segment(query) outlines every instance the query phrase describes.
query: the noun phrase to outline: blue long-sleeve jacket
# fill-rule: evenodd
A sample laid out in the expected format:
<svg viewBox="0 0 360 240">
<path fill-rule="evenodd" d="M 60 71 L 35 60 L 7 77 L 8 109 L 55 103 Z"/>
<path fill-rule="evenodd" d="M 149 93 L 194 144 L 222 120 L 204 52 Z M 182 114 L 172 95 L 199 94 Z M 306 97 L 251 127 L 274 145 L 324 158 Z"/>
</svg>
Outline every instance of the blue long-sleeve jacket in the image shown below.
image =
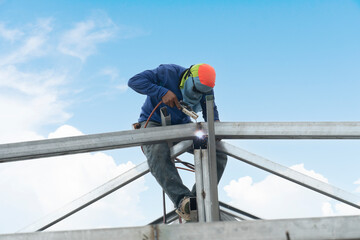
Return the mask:
<svg viewBox="0 0 360 240">
<path fill-rule="evenodd" d="M 183 97 L 179 87 L 181 77 L 186 68 L 173 64 L 161 64 L 158 68 L 151 70 L 147 70 L 140 73 L 131 78 L 128 82 L 128 86 L 137 92 L 141 94 L 147 95 L 146 100 L 141 109 L 141 113 L 138 121 L 142 122 L 147 120 L 155 106 L 161 101 L 163 96 L 170 90 L 175 94 L 179 101 L 183 99 Z M 160 108 L 166 106 L 169 114 L 171 115 L 171 124 L 173 125 L 187 123 L 191 122 L 190 117 L 185 114 L 176 107 L 170 107 L 162 103 L 155 112 L 151 118 L 151 121 L 161 123 Z M 206 95 L 214 95 L 213 89 L 212 91 L 203 96 L 200 103 L 201 103 L 202 111 L 204 120 L 206 121 Z M 219 120 L 216 104 L 214 102 L 214 120 Z"/>
</svg>

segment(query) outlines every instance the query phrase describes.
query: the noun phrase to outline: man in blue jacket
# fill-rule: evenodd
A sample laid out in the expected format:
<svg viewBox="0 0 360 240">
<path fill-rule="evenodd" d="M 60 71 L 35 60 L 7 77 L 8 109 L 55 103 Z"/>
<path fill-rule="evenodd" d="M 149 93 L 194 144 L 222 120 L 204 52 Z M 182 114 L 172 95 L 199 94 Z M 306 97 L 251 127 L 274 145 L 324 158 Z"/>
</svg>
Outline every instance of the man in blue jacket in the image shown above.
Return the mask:
<svg viewBox="0 0 360 240">
<path fill-rule="evenodd" d="M 191 123 L 190 117 L 183 113 L 179 101 L 181 100 L 191 107 L 193 111 L 198 112 L 202 111 L 204 120 L 206 121 L 206 95 L 214 95 L 215 78 L 216 76 L 214 68 L 207 64 L 196 64 L 187 69 L 183 67 L 173 64 L 162 64 L 156 69 L 144 71 L 136 75 L 129 80 L 128 84 L 132 89 L 141 94 L 147 95 L 146 100 L 142 107 L 139 122 L 143 128 L 151 113 L 161 100 L 162 103 L 150 118 L 147 127 L 154 127 L 161 126 L 160 108 L 166 105 L 168 112 L 171 116 L 171 125 Z M 153 175 L 177 208 L 176 212 L 186 221 L 190 221 L 190 216 L 189 197 L 196 197 L 195 190 L 195 184 L 191 191 L 184 185 L 175 166 L 170 157 L 170 150 L 168 144 L 164 142 L 159 144 L 143 145 L 143 151 L 147 158 L 150 170 Z M 223 153 L 217 152 L 217 169 L 218 181 L 220 180 L 227 162 L 227 156 Z M 214 120 L 219 122 L 219 117 L 216 105 L 214 103 Z"/>
</svg>

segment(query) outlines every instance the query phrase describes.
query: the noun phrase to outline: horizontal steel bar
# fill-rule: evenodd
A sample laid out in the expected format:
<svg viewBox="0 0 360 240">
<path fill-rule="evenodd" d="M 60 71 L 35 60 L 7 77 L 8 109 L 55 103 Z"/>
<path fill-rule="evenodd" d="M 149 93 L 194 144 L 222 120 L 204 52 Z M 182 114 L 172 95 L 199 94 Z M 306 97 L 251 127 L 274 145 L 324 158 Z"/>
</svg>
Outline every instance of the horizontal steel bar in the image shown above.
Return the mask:
<svg viewBox="0 0 360 240">
<path fill-rule="evenodd" d="M 135 239 L 154 239 L 153 237 L 154 231 L 153 226 L 147 225 L 149 226 L 126 228 L 101 229 L 87 230 L 64 231 L 44 232 L 20 233 L 12 234 L 0 235 L 0 240 L 101 240 L 111 240 L 128 239 L 126 240 Z"/>
<path fill-rule="evenodd" d="M 175 224 L 167 226 L 163 225 L 158 226 L 157 232 L 159 240 L 166 239 L 178 240 L 183 239 L 200 239 L 215 240 L 222 239 L 233 240 L 265 239 L 269 240 L 288 239 L 316 240 L 333 239 L 359 239 L 360 235 L 360 216 L 348 216 L 346 217 L 312 218 L 302 219 L 263 220 L 251 221 L 240 221 L 203 223 L 193 224 Z"/>
<path fill-rule="evenodd" d="M 219 141 L 221 142 L 217 142 L 217 149 L 237 159 L 261 169 L 298 184 L 315 191 L 340 201 L 360 209 L 360 197 L 350 193 L 326 183 L 313 178 L 296 171 L 289 168 L 276 163 L 257 155 L 246 151 L 223 141 Z"/>
<path fill-rule="evenodd" d="M 193 123 L 179 125 L 126 131 L 105 133 L 62 138 L 5 144 L 0 144 L 0 162 L 6 162 L 38 158 L 104 150 L 122 148 L 136 146 L 164 141 L 179 141 L 193 139 L 198 126 Z M 232 139 L 360 139 L 360 122 L 232 122 L 215 122 L 215 134 L 217 138 Z M 207 133 L 207 124 L 202 122 L 202 127 Z"/>
<path fill-rule="evenodd" d="M 191 124 L 142 129 L 136 130 L 87 135 L 34 141 L 16 143 L 4 144 L 0 144 L 0 162 L 6 162 L 54 156 L 104 150 L 129 147 L 169 140 L 179 141 L 188 139 L 192 139 L 197 128 L 195 123 L 189 123 Z"/>
<path fill-rule="evenodd" d="M 231 139 L 360 139 L 360 122 L 215 122 L 215 133 L 218 138 Z"/>
<path fill-rule="evenodd" d="M 41 231 L 51 226 L 75 213 L 97 201 L 124 186 L 149 172 L 149 168 L 146 161 L 142 163 L 113 179 L 98 187 L 94 189 L 88 193 L 69 203 L 56 211 L 40 219 L 34 223 L 17 232 L 22 232 Z M 176 157 L 180 155 L 189 148 L 189 141 L 184 141 L 177 144 L 171 148 L 171 157 Z"/>
<path fill-rule="evenodd" d="M 0 240 L 37 240 L 41 239 L 52 240 L 67 240 L 80 239 L 93 240 L 104 239 L 108 240 L 129 239 L 152 239 L 163 240 L 167 239 L 178 240 L 184 239 L 209 240 L 227 239 L 232 240 L 265 239 L 269 240 L 288 239 L 316 240 L 335 239 L 342 240 L 359 239 L 360 235 L 360 216 L 341 216 L 339 217 L 311 218 L 293 219 L 269 220 L 220 222 L 202 223 L 175 224 L 169 225 L 149 225 L 140 227 L 122 228 L 111 228 L 87 230 L 64 231 L 27 233 L 0 235 Z"/>
</svg>

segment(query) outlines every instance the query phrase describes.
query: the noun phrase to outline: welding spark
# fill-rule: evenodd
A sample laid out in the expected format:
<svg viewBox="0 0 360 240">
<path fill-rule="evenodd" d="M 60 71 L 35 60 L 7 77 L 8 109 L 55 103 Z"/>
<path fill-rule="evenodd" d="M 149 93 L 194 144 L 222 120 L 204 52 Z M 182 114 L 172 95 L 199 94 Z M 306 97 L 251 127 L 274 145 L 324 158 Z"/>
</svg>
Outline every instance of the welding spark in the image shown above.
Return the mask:
<svg viewBox="0 0 360 240">
<path fill-rule="evenodd" d="M 202 130 L 199 130 L 195 132 L 195 136 L 198 138 L 203 138 L 205 134 L 204 133 Z"/>
</svg>

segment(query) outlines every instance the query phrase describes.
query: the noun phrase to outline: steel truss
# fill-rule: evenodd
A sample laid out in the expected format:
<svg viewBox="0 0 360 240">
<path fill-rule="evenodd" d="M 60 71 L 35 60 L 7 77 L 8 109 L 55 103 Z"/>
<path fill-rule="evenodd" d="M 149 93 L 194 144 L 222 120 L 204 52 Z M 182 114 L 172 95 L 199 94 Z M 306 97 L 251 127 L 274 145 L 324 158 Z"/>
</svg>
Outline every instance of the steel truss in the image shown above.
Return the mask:
<svg viewBox="0 0 360 240">
<path fill-rule="evenodd" d="M 175 157 L 189 150 L 192 146 L 196 131 L 202 129 L 209 138 L 206 153 L 194 151 L 195 162 L 203 161 L 200 163 L 205 167 L 197 168 L 196 180 L 201 182 L 202 189 L 210 198 L 203 199 L 200 207 L 204 212 L 199 212 L 200 220 L 204 222 L 218 221 L 223 210 L 219 212 L 219 204 L 217 198 L 217 189 L 214 183 L 216 176 L 214 170 L 216 149 L 225 153 L 232 157 L 315 191 L 360 209 L 360 198 L 357 196 L 259 156 L 241 149 L 223 141 L 215 143 L 215 138 L 230 139 L 360 139 L 360 122 L 251 122 L 226 123 L 209 121 L 208 123 L 193 123 L 182 125 L 98 134 L 16 143 L 4 144 L 0 145 L 0 163 L 71 154 L 136 146 L 164 141 L 179 143 L 171 147 L 171 157 Z M 227 229 L 226 233 L 220 230 L 222 238 L 233 239 L 243 237 L 267 236 L 267 239 L 276 239 L 281 233 L 284 240 L 284 228 L 289 229 L 290 236 L 296 236 L 301 233 L 302 239 L 310 239 L 311 234 L 318 239 L 350 239 L 355 235 L 360 238 L 360 228 L 354 228 L 354 223 L 360 226 L 360 216 L 347 217 L 269 221 L 256 221 L 252 223 L 222 223 L 218 222 L 195 225 L 189 224 L 175 227 L 157 226 L 159 239 L 163 236 L 167 236 L 173 231 L 179 231 L 181 236 L 194 237 L 198 239 L 218 239 L 219 235 L 210 229 Z M 149 172 L 148 164 L 144 162 L 93 190 L 65 206 L 23 229 L 19 232 L 26 232 L 41 231 L 60 221 L 144 175 Z M 113 232 L 130 236 L 134 236 L 138 233 L 144 234 L 152 227 L 143 227 L 141 228 L 133 228 L 133 233 L 129 230 L 120 229 L 106 230 L 74 231 L 68 236 L 82 236 L 91 232 L 87 239 L 95 239 L 94 236 L 102 231 L 110 237 Z M 43 233 L 52 238 L 43 237 L 47 239 L 69 239 L 60 233 Z M 0 239 L 22 239 L 21 235 L 15 234 L 13 235 L 0 235 Z M 207 119 L 213 119 L 211 107 L 207 107 Z M 252 233 L 240 234 L 241 229 L 250 229 Z M 280 229 L 269 231 L 259 231 L 260 226 L 268 229 Z M 320 235 L 315 234 L 315 226 L 320 226 Z M 29 234 L 27 239 L 34 239 L 38 234 Z M 212 99 L 207 99 L 207 105 L 212 107 Z M 325 232 L 331 228 L 332 236 Z M 351 232 L 341 230 L 341 226 Z M 204 232 L 211 231 L 212 235 Z M 336 229 L 339 229 L 338 235 Z M 188 230 L 180 230 L 184 228 Z"/>
</svg>

